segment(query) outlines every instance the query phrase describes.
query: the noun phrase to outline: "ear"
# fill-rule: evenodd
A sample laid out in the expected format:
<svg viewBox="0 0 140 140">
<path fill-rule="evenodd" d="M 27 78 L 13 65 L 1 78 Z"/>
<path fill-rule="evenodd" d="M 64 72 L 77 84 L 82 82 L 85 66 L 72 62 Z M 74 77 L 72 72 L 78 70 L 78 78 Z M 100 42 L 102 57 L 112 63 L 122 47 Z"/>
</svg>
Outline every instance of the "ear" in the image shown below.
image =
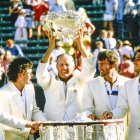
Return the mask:
<svg viewBox="0 0 140 140">
<path fill-rule="evenodd" d="M 18 79 L 21 79 L 23 75 L 20 73 L 18 73 Z"/>
<path fill-rule="evenodd" d="M 112 64 L 112 68 L 113 68 L 117 69 L 118 65 L 116 62 Z"/>
</svg>

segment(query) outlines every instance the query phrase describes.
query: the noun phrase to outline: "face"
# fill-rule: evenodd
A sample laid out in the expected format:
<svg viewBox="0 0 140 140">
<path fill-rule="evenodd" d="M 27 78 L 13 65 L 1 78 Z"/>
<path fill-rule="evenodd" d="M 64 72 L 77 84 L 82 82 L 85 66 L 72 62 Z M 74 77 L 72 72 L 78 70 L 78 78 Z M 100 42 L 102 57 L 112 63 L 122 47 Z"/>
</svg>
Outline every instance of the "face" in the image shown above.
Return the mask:
<svg viewBox="0 0 140 140">
<path fill-rule="evenodd" d="M 26 73 L 25 74 L 21 74 L 21 80 L 23 84 L 23 85 L 28 84 L 30 83 L 33 76 L 32 69 L 27 69 Z"/>
<path fill-rule="evenodd" d="M 56 65 L 58 72 L 58 76 L 61 78 L 66 80 L 67 79 L 72 75 L 74 68 L 74 63 L 72 57 L 67 55 L 63 55 L 65 56 L 61 56 L 58 60 L 57 63 L 57 67 Z"/>
<path fill-rule="evenodd" d="M 136 55 L 133 63 L 134 63 L 134 66 L 135 72 L 139 74 L 140 72 L 140 53 L 139 51 Z"/>
<path fill-rule="evenodd" d="M 106 76 L 110 75 L 111 72 L 113 67 L 112 66 L 107 59 L 106 59 L 102 61 L 98 61 L 98 66 L 100 73 L 100 74 L 102 77 L 106 77 Z"/>
</svg>

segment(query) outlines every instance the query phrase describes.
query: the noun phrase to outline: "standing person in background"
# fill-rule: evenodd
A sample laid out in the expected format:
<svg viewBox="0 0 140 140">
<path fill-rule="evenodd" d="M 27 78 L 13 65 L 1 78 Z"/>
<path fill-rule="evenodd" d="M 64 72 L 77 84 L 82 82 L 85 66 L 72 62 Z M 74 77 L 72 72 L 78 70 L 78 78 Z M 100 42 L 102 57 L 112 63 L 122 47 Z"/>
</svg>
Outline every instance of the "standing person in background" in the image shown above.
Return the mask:
<svg viewBox="0 0 140 140">
<path fill-rule="evenodd" d="M 34 21 L 37 32 L 37 39 L 40 39 L 42 35 L 44 37 L 42 34 L 43 34 L 42 27 L 40 19 L 41 15 L 44 15 L 48 13 L 49 11 L 49 5 L 47 3 L 43 2 L 40 0 L 33 0 L 33 4 L 34 16 Z"/>
<path fill-rule="evenodd" d="M 15 23 L 16 30 L 14 40 L 17 41 L 27 41 L 28 40 L 27 29 L 27 23 L 25 19 L 26 14 L 26 10 L 25 9 L 21 9 L 19 13 L 19 15 Z M 18 45 L 21 47 L 27 47 L 27 44 L 21 43 Z"/>
<path fill-rule="evenodd" d="M 12 3 L 9 8 L 10 18 L 11 24 L 14 28 L 14 25 L 16 21 L 19 14 L 19 12 L 22 8 L 22 3 L 21 5 L 20 0 L 13 0 Z"/>
<path fill-rule="evenodd" d="M 24 57 L 17 57 L 10 63 L 7 74 L 9 81 L 7 84 L 0 89 L 0 105 L 4 111 L 20 119 L 27 120 L 32 121 L 30 120 L 37 121 L 44 121 L 46 120 L 42 113 L 39 109 L 36 104 L 34 87 L 33 86 L 31 83 L 31 79 L 33 75 L 32 72 L 32 62 L 28 59 Z M 32 139 L 32 135 L 30 137 L 30 134 L 33 134 L 38 130 L 33 130 L 29 128 L 27 128 L 23 130 L 19 130 L 6 126 L 4 126 L 5 134 L 5 139 L 8 140 L 26 140 L 30 138 Z"/>
<path fill-rule="evenodd" d="M 25 19 L 27 23 L 28 38 L 29 39 L 31 39 L 33 35 L 34 22 L 33 17 L 34 12 L 33 11 L 33 6 L 30 4 L 29 4 L 27 0 L 23 0 L 22 5 L 23 5 L 23 9 L 27 10 L 26 11 L 26 14 Z"/>
<path fill-rule="evenodd" d="M 135 18 L 137 13 L 136 8 L 136 4 L 132 1 L 134 0 L 127 0 L 125 5 L 124 12 L 124 22 L 125 32 L 128 33 L 124 36 L 127 38 L 133 39 L 132 38 L 134 37 L 135 31 L 134 33 L 135 25 Z"/>
<path fill-rule="evenodd" d="M 109 43 L 107 35 L 108 35 L 108 31 L 103 29 L 103 30 L 100 31 L 99 37 L 97 37 L 96 41 L 102 41 L 103 45 L 104 50 L 105 49 L 109 49 Z"/>
<path fill-rule="evenodd" d="M 118 0 L 118 7 L 116 13 L 116 15 L 115 28 L 116 26 L 115 33 L 116 31 L 115 36 L 120 39 L 124 39 L 124 11 L 125 1 L 127 0 Z"/>
<path fill-rule="evenodd" d="M 105 0 L 105 7 L 104 18 L 103 16 L 104 20 L 104 29 L 109 30 L 113 30 L 114 32 L 114 27 L 113 23 L 116 15 L 116 13 L 118 6 L 118 0 Z"/>
<path fill-rule="evenodd" d="M 114 37 L 114 31 L 110 30 L 108 30 L 108 34 L 107 35 L 108 39 L 109 49 L 113 50 L 116 46 L 117 42 L 115 38 Z"/>
<path fill-rule="evenodd" d="M 51 8 L 50 11 L 53 12 L 62 12 L 67 11 L 66 6 L 65 8 L 64 2 L 63 2 L 59 0 L 55 0 L 54 4 L 50 6 L 52 7 Z"/>
</svg>

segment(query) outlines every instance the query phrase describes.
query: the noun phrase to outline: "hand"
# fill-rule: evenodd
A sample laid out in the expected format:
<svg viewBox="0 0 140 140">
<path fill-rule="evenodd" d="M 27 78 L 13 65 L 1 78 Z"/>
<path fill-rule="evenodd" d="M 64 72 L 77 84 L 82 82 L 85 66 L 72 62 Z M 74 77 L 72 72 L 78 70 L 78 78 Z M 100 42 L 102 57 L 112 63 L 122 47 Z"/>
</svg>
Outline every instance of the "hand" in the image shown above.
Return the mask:
<svg viewBox="0 0 140 140">
<path fill-rule="evenodd" d="M 113 115 L 113 113 L 111 112 L 105 111 L 107 112 L 104 112 L 102 116 L 100 118 L 101 120 L 105 119 L 103 120 L 112 119 Z"/>
<path fill-rule="evenodd" d="M 56 35 L 55 32 L 51 33 L 50 31 L 46 31 L 46 33 L 48 37 L 49 41 L 49 44 L 53 44 L 55 46 Z"/>
<path fill-rule="evenodd" d="M 89 114 L 87 117 L 93 120 L 94 120 L 98 119 L 95 114 Z"/>
<path fill-rule="evenodd" d="M 30 134 L 34 134 L 38 131 L 40 126 L 41 126 L 41 122 L 39 121 L 35 122 L 32 122 L 30 133 Z"/>
</svg>

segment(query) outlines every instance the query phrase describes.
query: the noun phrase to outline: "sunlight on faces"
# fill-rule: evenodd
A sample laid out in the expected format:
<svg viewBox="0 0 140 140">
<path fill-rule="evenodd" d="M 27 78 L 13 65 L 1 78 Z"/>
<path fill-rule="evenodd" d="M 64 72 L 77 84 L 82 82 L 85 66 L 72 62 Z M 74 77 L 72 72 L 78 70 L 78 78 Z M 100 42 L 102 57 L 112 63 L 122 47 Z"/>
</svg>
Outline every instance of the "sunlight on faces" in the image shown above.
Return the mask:
<svg viewBox="0 0 140 140">
<path fill-rule="evenodd" d="M 139 51 L 136 55 L 133 63 L 134 63 L 134 68 L 135 72 L 139 74 L 140 72 L 140 53 Z"/>
<path fill-rule="evenodd" d="M 56 67 L 57 67 L 58 72 L 58 76 L 63 79 L 67 79 L 68 78 L 72 75 L 75 65 L 74 66 L 74 61 L 72 57 L 66 54 L 62 55 L 58 58 Z"/>
<path fill-rule="evenodd" d="M 23 85 L 28 84 L 30 83 L 33 76 L 32 69 L 27 69 L 27 71 L 23 73 L 19 73 L 20 80 Z"/>
<path fill-rule="evenodd" d="M 100 73 L 101 76 L 104 77 L 107 75 L 109 75 L 111 70 L 112 70 L 113 67 L 111 66 L 114 64 L 110 64 L 108 60 L 106 58 L 105 60 L 99 61 L 98 60 L 98 65 Z"/>
</svg>

